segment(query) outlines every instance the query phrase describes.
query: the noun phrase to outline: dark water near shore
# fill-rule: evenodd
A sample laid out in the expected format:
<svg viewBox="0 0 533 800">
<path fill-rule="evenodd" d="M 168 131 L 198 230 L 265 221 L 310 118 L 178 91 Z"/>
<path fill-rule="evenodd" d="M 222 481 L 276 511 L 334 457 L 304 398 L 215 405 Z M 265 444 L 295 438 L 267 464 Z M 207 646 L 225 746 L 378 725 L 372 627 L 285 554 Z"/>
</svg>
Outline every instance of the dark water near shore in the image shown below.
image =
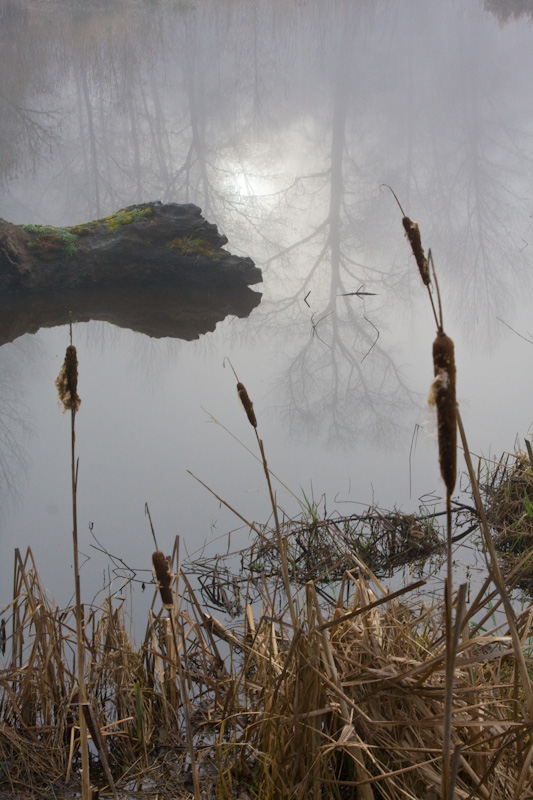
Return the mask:
<svg viewBox="0 0 533 800">
<path fill-rule="evenodd" d="M 498 455 L 528 433 L 533 420 L 531 359 L 533 347 L 506 327 L 530 337 L 533 173 L 532 23 L 526 15 L 514 19 L 482 2 L 240 2 L 67 4 L 0 2 L 0 216 L 13 222 L 66 226 L 105 215 L 138 201 L 193 202 L 229 237 L 229 251 L 251 256 L 263 272 L 262 301 L 247 319 L 230 316 L 196 341 L 151 337 L 94 320 L 73 325 L 79 359 L 82 405 L 76 421 L 79 465 L 79 520 L 81 548 L 88 557 L 81 578 L 91 596 L 112 578 L 109 563 L 94 547 L 100 545 L 149 577 L 152 541 L 144 508 L 147 501 L 162 548 L 169 551 L 177 534 L 188 554 L 224 551 L 248 540 L 244 525 L 187 473 L 189 469 L 248 520 L 267 521 L 270 511 L 262 470 L 245 448 L 256 452 L 255 439 L 240 406 L 228 358 L 254 401 L 270 467 L 301 500 L 314 497 L 323 511 L 351 512 L 374 502 L 410 511 L 444 493 L 438 472 L 434 423 L 427 408 L 434 322 L 402 230 L 400 209 L 385 184 L 392 185 L 407 214 L 420 223 L 424 245 L 432 247 L 441 285 L 446 330 L 456 342 L 459 399 L 472 450 L 481 455 Z M 9 602 L 12 548 L 32 546 L 45 585 L 62 603 L 71 593 L 70 425 L 57 408 L 54 384 L 69 339 L 64 325 L 27 334 L 0 348 L 0 454 L 2 606 Z M 299 512 L 299 502 L 280 485 L 276 499 L 289 516 Z"/>
</svg>

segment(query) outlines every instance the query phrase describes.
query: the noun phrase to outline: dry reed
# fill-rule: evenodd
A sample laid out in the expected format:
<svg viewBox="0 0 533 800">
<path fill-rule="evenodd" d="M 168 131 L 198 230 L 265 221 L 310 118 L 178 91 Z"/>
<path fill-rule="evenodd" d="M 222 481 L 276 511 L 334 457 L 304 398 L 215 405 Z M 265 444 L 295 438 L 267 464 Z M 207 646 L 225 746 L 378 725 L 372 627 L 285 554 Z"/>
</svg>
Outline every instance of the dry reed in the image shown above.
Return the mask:
<svg viewBox="0 0 533 800">
<path fill-rule="evenodd" d="M 430 608 L 415 599 L 415 583 L 390 596 L 361 560 L 337 581 L 335 598 L 317 594 L 315 582 L 308 582 L 300 608 L 300 626 L 295 632 L 273 600 L 272 581 L 263 582 L 259 601 L 245 605 L 241 620 L 230 625 L 206 615 L 184 570 L 177 570 L 171 587 L 174 599 L 174 636 L 166 617 L 153 614 L 143 646 L 137 650 L 126 633 L 122 608 L 109 598 L 87 619 L 85 645 L 91 654 L 87 696 L 109 751 L 111 769 L 121 793 L 135 785 L 147 793 L 156 786 L 160 797 L 187 797 L 187 719 L 201 787 L 207 798 L 234 798 L 245 790 L 247 797 L 268 800 L 291 798 L 343 798 L 351 791 L 362 797 L 391 800 L 423 796 L 432 789 L 440 792 L 446 679 L 445 607 L 441 600 Z M 38 797 L 46 775 L 59 790 L 68 765 L 71 738 L 77 739 L 76 712 L 71 700 L 77 684 L 73 664 L 75 610 L 58 611 L 43 593 L 30 550 L 24 560 L 17 554 L 14 601 L 0 613 L 8 622 L 8 661 L 1 675 L 0 736 L 5 781 L 16 791 L 30 787 Z M 485 633 L 472 620 L 484 612 L 489 583 L 455 628 L 457 652 L 452 720 L 453 748 L 459 747 L 456 797 L 513 799 L 519 786 L 533 779 L 533 770 L 528 762 L 530 719 L 516 676 L 516 659 L 509 632 L 504 627 Z M 531 606 L 518 619 L 525 637 Z"/>
</svg>

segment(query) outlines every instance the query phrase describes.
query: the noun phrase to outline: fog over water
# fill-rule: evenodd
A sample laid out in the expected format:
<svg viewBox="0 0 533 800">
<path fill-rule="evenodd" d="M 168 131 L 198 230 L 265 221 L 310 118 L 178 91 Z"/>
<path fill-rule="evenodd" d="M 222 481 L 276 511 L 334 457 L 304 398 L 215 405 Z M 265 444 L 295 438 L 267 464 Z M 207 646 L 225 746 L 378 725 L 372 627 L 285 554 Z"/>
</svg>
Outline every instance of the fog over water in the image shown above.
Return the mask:
<svg viewBox="0 0 533 800">
<path fill-rule="evenodd" d="M 262 469 L 245 448 L 256 452 L 255 438 L 238 400 L 231 363 L 252 396 L 271 469 L 301 499 L 313 497 L 330 512 L 352 513 L 371 503 L 417 511 L 421 498 L 442 497 L 433 420 L 425 402 L 432 377 L 431 346 L 435 331 L 429 303 L 403 233 L 401 211 L 386 184 L 393 188 L 407 215 L 419 222 L 424 244 L 432 248 L 442 294 L 445 327 L 456 343 L 459 403 L 473 452 L 498 455 L 529 433 L 533 420 L 533 346 L 508 329 L 531 338 L 533 227 L 533 27 L 531 17 L 512 13 L 512 2 L 361 0 L 226 0 L 90 3 L 0 1 L 0 217 L 15 223 L 67 226 L 111 214 L 124 206 L 153 200 L 197 204 L 228 238 L 230 252 L 251 257 L 263 271 L 262 302 L 245 318 L 230 316 L 194 341 L 153 337 L 98 321 L 75 323 L 73 334 L 79 357 L 82 405 L 77 418 L 80 548 L 91 557 L 81 578 L 94 591 L 105 582 L 106 561 L 92 549 L 93 537 L 132 566 L 149 571 L 152 542 L 144 509 L 147 501 L 162 548 L 169 551 L 177 533 L 190 555 L 205 545 L 214 553 L 247 539 L 239 521 L 186 472 L 190 470 L 248 520 L 267 521 L 269 505 Z M 8 603 L 13 547 L 32 547 L 46 587 L 62 598 L 61 580 L 71 569 L 70 424 L 58 409 L 54 385 L 69 339 L 66 325 L 19 336 L 13 322 L 11 342 L 0 347 L 0 476 L 3 603 Z M 289 516 L 298 512 L 298 501 L 280 485 L 277 500 Z"/>
</svg>

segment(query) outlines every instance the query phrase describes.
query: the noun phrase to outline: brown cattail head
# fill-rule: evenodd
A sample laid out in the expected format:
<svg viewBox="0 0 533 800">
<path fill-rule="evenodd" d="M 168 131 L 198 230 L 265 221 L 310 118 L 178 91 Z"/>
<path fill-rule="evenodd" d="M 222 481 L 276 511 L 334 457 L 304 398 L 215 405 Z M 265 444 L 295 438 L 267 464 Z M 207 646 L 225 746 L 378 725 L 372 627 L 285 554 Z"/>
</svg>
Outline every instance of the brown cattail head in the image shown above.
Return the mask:
<svg viewBox="0 0 533 800">
<path fill-rule="evenodd" d="M 65 358 L 59 374 L 55 382 L 58 392 L 59 401 L 63 404 L 64 410 L 78 411 L 81 403 L 81 399 L 77 393 L 78 373 L 78 363 L 76 349 L 73 345 L 69 345 L 66 350 Z"/>
<path fill-rule="evenodd" d="M 440 471 L 449 495 L 453 492 L 456 481 L 456 466 L 457 456 L 456 452 L 457 430 L 456 373 L 454 354 L 454 345 L 452 340 L 442 332 L 439 332 L 433 344 L 434 379 L 429 401 L 436 404 L 437 412 Z"/>
<path fill-rule="evenodd" d="M 166 609 L 173 607 L 173 598 L 171 586 L 173 575 L 169 568 L 169 564 L 167 559 L 162 551 L 156 550 L 152 556 L 152 560 L 159 587 L 162 602 Z"/>
<path fill-rule="evenodd" d="M 406 234 L 408 238 L 419 269 L 420 274 L 424 285 L 429 286 L 430 282 L 430 276 L 429 265 L 424 253 L 421 242 L 421 237 L 419 227 L 417 223 L 412 221 L 407 217 L 403 217 L 402 221 Z"/>
<path fill-rule="evenodd" d="M 257 428 L 257 420 L 253 408 L 253 404 L 249 397 L 249 396 L 245 387 L 240 381 L 237 385 L 237 391 L 245 410 L 250 423 L 254 428 Z"/>
</svg>

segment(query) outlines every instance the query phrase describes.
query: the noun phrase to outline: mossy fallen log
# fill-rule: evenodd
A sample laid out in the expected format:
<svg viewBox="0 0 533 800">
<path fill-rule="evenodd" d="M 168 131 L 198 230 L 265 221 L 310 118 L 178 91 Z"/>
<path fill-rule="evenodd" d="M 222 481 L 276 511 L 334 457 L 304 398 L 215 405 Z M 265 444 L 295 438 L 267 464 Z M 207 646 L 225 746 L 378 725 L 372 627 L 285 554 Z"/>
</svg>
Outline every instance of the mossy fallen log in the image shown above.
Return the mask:
<svg viewBox="0 0 533 800">
<path fill-rule="evenodd" d="M 15 225 L 0 219 L 0 289 L 10 292 L 33 291 L 119 285 L 168 284 L 177 281 L 207 288 L 248 286 L 262 281 L 261 272 L 250 258 L 235 256 L 222 248 L 229 240 L 218 232 L 217 227 L 203 219 L 200 208 L 191 204 L 181 205 L 153 202 L 125 208 L 105 218 L 65 228 L 37 225 Z"/>
</svg>

